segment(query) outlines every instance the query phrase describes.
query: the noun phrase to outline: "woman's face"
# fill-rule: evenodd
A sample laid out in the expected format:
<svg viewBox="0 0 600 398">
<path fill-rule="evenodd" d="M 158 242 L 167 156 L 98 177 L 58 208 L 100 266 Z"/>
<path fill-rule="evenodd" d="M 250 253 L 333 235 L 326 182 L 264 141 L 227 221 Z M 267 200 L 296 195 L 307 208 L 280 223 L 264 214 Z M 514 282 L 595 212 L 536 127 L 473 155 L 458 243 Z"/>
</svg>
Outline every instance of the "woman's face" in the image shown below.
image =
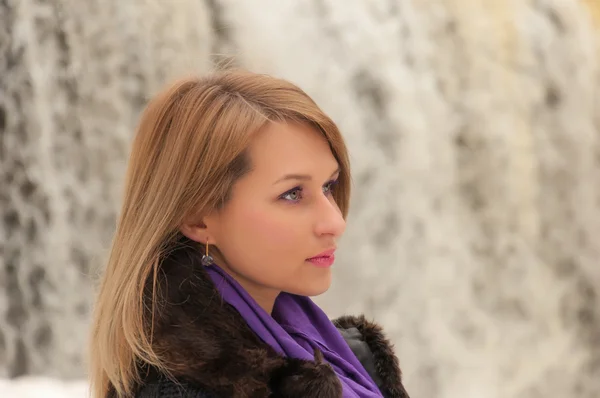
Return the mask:
<svg viewBox="0 0 600 398">
<path fill-rule="evenodd" d="M 330 259 L 309 259 L 336 248 L 336 242 L 345 230 L 345 221 L 332 195 L 339 172 L 339 166 L 325 138 L 318 132 L 307 125 L 272 123 L 257 135 L 250 148 L 251 171 L 234 185 L 230 201 L 220 210 L 204 218 L 205 232 L 210 243 L 217 246 L 226 260 L 226 264 L 218 264 L 228 271 L 269 313 L 277 295 L 282 291 L 299 295 L 312 296 L 321 294 L 329 288 L 331 281 Z"/>
</svg>

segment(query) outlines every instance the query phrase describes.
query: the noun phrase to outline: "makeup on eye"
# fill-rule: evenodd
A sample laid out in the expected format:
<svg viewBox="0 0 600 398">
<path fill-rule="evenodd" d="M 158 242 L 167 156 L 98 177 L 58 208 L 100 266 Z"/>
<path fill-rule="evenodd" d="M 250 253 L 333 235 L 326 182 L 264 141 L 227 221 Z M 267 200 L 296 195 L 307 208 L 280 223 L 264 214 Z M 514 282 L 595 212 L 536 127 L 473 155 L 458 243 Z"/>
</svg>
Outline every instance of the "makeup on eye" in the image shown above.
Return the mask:
<svg viewBox="0 0 600 398">
<path fill-rule="evenodd" d="M 288 201 L 292 202 L 296 202 L 302 199 L 302 194 L 304 191 L 304 187 L 301 185 L 293 188 L 285 192 L 279 196 L 279 199 Z M 329 181 L 321 187 L 328 189 L 324 193 L 327 195 L 331 195 L 333 192 L 337 183 L 339 182 L 337 178 Z M 286 198 L 286 196 L 294 194 L 297 196 L 294 198 Z"/>
</svg>

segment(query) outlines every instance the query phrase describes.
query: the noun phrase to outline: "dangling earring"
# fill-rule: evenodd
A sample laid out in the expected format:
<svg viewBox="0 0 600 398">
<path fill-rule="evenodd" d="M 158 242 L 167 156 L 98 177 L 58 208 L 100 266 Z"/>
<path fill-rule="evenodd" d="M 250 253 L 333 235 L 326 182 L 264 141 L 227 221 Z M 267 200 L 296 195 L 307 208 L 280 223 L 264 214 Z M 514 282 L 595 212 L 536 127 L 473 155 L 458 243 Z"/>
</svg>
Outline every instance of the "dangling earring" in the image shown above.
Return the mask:
<svg viewBox="0 0 600 398">
<path fill-rule="evenodd" d="M 205 245 L 206 249 L 206 253 L 202 256 L 201 262 L 203 264 L 201 265 L 208 266 L 212 265 L 214 260 L 213 260 L 212 256 L 209 255 L 209 247 L 208 238 Z"/>
</svg>

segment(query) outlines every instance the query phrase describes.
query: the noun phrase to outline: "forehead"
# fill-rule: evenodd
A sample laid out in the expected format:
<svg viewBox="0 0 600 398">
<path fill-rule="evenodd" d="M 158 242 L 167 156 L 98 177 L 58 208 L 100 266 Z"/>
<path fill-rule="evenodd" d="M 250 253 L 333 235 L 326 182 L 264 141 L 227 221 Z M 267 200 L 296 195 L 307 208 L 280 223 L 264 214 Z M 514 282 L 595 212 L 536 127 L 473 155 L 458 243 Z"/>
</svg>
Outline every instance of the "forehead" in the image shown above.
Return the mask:
<svg viewBox="0 0 600 398">
<path fill-rule="evenodd" d="M 296 173 L 300 172 L 307 173 L 330 173 L 337 168 L 337 162 L 326 139 L 321 132 L 307 124 L 272 122 L 257 134 L 250 145 L 249 152 L 254 171 L 275 177 L 288 173 Z"/>
</svg>

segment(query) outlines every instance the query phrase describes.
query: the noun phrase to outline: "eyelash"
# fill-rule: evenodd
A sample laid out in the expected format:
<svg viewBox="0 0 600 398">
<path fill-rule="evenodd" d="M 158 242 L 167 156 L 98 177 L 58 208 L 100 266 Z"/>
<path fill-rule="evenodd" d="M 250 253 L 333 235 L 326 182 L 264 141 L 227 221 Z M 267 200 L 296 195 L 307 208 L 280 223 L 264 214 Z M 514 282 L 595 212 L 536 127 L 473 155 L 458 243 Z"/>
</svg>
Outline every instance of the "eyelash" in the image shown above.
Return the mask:
<svg viewBox="0 0 600 398">
<path fill-rule="evenodd" d="M 304 188 L 300 187 L 296 187 L 284 193 L 280 196 L 280 199 L 283 200 L 291 202 L 296 203 L 302 198 L 301 196 L 297 199 L 286 199 L 285 197 L 290 194 L 297 192 L 301 195 Z M 337 186 L 338 180 L 331 180 L 324 185 L 324 187 L 329 187 L 327 192 L 326 195 L 331 195 L 334 191 L 336 184 Z"/>
</svg>

